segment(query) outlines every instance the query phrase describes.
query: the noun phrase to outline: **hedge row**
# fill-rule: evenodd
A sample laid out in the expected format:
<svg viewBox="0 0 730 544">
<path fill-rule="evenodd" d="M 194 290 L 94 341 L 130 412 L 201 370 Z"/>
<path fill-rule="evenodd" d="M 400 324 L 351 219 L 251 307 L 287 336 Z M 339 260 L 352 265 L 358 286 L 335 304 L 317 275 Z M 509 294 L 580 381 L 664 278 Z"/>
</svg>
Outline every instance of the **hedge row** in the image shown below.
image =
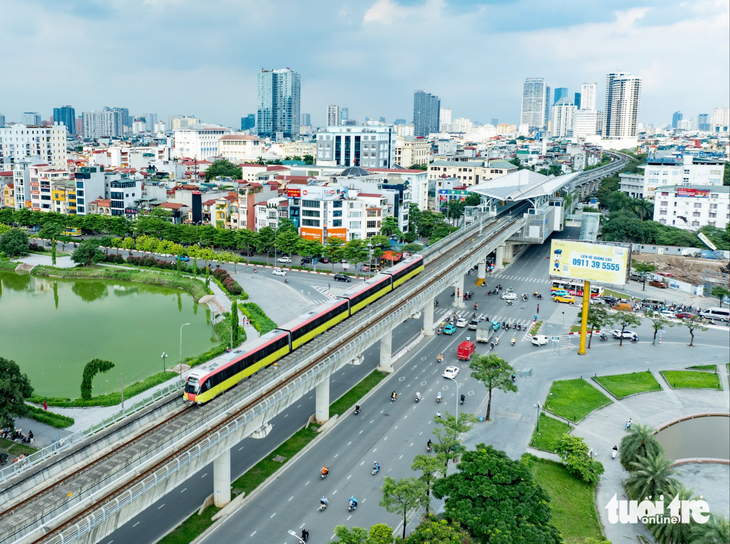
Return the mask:
<svg viewBox="0 0 730 544">
<path fill-rule="evenodd" d="M 39 422 L 45 424 L 61 429 L 66 428 L 74 424 L 74 419 L 60 414 L 53 413 L 31 405 L 27 405 L 27 411 L 25 415 L 29 418 Z"/>
<path fill-rule="evenodd" d="M 215 279 L 218 280 L 219 285 L 230 295 L 235 297 L 240 296 L 245 299 L 248 299 L 248 295 L 243 290 L 239 284 L 231 277 L 227 270 L 221 268 L 217 268 L 212 271 L 212 273 Z"/>
<path fill-rule="evenodd" d="M 239 307 L 244 314 L 251 322 L 254 327 L 259 333 L 260 335 L 264 335 L 277 327 L 277 324 L 267 316 L 263 310 L 255 303 L 239 303 Z"/>
</svg>

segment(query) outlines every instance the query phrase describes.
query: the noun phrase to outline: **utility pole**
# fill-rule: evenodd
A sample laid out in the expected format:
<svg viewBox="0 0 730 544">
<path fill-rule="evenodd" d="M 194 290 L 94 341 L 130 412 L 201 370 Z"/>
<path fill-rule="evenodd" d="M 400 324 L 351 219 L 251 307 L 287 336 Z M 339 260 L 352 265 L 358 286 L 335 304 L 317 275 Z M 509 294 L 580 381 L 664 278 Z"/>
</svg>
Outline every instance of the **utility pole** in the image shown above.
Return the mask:
<svg viewBox="0 0 730 544">
<path fill-rule="evenodd" d="M 122 412 L 124 412 L 124 398 L 123 387 L 124 389 L 123 380 L 123 374 L 120 374 L 121 380 L 121 400 Z"/>
</svg>

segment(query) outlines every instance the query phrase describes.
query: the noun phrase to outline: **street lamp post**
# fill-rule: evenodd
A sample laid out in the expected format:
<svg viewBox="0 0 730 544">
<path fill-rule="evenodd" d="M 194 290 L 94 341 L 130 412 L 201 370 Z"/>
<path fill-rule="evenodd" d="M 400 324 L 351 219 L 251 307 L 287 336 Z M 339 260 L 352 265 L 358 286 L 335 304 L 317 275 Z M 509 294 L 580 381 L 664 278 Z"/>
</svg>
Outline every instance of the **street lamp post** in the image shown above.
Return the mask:
<svg viewBox="0 0 730 544">
<path fill-rule="evenodd" d="M 454 382 L 456 385 L 456 421 L 457 425 L 458 423 L 459 407 L 458 409 L 460 397 L 459 396 L 459 387 L 458 383 L 455 378 L 447 378 Z"/>
<path fill-rule="evenodd" d="M 297 533 L 290 529 L 289 531 L 288 529 L 288 533 L 296 538 L 303 544 L 305 544 L 305 541 L 297 535 Z"/>
<path fill-rule="evenodd" d="M 166 359 L 168 355 L 167 356 L 166 352 L 163 352 L 161 356 L 161 357 L 163 360 L 163 372 L 166 372 Z"/>
<path fill-rule="evenodd" d="M 536 405 L 535 403 L 537 417 L 536 430 L 536 432 L 539 432 L 539 425 L 540 409 L 541 407 L 539 401 Z"/>
<path fill-rule="evenodd" d="M 186 323 L 181 325 L 180 330 L 180 374 L 181 376 L 182 368 L 182 360 L 183 362 L 182 355 L 182 331 L 184 326 L 190 325 L 190 323 Z"/>
<path fill-rule="evenodd" d="M 372 255 L 373 245 L 370 243 L 368 243 L 367 248 L 368 246 L 369 254 L 369 272 L 372 277 Z"/>
</svg>

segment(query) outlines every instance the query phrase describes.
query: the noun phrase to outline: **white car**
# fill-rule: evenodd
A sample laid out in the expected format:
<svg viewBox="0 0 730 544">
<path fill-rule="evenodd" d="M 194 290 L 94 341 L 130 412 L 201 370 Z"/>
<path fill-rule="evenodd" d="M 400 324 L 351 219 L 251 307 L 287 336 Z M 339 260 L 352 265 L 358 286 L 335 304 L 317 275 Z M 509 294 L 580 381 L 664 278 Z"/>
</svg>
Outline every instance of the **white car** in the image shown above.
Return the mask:
<svg viewBox="0 0 730 544">
<path fill-rule="evenodd" d="M 502 295 L 502 300 L 516 300 L 517 298 L 517 294 L 513 292 L 507 292 Z"/>
<path fill-rule="evenodd" d="M 292 259 L 290 257 L 284 256 L 283 257 L 279 257 L 277 260 L 278 263 L 291 263 L 292 261 Z"/>
<path fill-rule="evenodd" d="M 477 330 L 478 328 L 478 321 L 474 319 L 473 319 L 469 322 L 468 327 L 468 329 L 473 330 Z"/>
<path fill-rule="evenodd" d="M 638 341 L 638 335 L 634 331 L 624 330 L 623 333 L 623 338 L 625 339 L 634 340 Z M 618 330 L 613 330 L 612 334 L 615 339 L 620 339 L 622 335 L 622 331 L 617 329 Z"/>
<path fill-rule="evenodd" d="M 459 367 L 454 366 L 450 366 L 445 369 L 443 373 L 443 377 L 451 379 L 455 378 L 459 372 Z"/>
<path fill-rule="evenodd" d="M 533 345 L 538 346 L 546 345 L 548 342 L 548 336 L 544 335 L 536 335 L 534 336 L 533 336 L 531 341 Z"/>
<path fill-rule="evenodd" d="M 675 312 L 668 310 L 664 310 L 660 312 L 661 317 L 669 319 L 674 319 L 677 317 L 676 316 Z"/>
<path fill-rule="evenodd" d="M 463 328 L 467 327 L 468 323 L 468 321 L 464 318 L 459 318 L 456 323 L 456 326 L 460 328 Z"/>
<path fill-rule="evenodd" d="M 286 276 L 286 271 L 279 268 L 274 268 L 273 271 L 273 275 L 282 276 Z"/>
</svg>

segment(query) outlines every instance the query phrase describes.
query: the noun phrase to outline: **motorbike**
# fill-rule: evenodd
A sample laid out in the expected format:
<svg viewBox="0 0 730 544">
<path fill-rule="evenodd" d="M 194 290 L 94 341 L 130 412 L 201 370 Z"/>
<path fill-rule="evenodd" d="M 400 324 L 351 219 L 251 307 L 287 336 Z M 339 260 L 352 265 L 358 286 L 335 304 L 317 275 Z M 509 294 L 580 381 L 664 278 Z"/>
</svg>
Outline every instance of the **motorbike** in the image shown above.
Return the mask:
<svg viewBox="0 0 730 544">
<path fill-rule="evenodd" d="M 463 394 L 461 395 L 460 396 L 460 404 L 462 404 L 463 405 L 465 401 L 465 395 Z"/>
<path fill-rule="evenodd" d="M 442 333 L 442 329 L 443 328 L 439 327 L 437 329 L 437 335 L 441 335 Z"/>
<path fill-rule="evenodd" d="M 308 531 L 303 529 L 301 535 L 301 539 L 303 542 L 307 542 L 309 538 L 309 533 Z"/>
<path fill-rule="evenodd" d="M 438 404 L 439 403 L 440 403 L 442 399 L 442 396 L 439 394 L 436 399 Z"/>
<path fill-rule="evenodd" d="M 506 305 L 509 306 L 513 306 L 513 302 L 512 300 L 508 300 L 507 302 L 506 300 Z"/>
<path fill-rule="evenodd" d="M 323 480 L 327 478 L 329 472 L 325 472 L 327 473 L 321 473 L 321 479 Z"/>
<path fill-rule="evenodd" d="M 437 357 L 437 363 L 443 363 L 443 357 L 440 353 Z"/>
<path fill-rule="evenodd" d="M 433 451 L 433 447 L 431 445 L 427 444 L 427 452 L 431 452 Z"/>
<path fill-rule="evenodd" d="M 327 508 L 327 504 L 324 504 L 320 503 L 319 510 L 319 512 L 323 512 Z"/>
<path fill-rule="evenodd" d="M 348 511 L 351 512 L 357 509 L 357 505 L 352 503 L 348 503 Z"/>
<path fill-rule="evenodd" d="M 372 475 L 376 475 L 379 472 L 380 468 L 378 467 L 376 467 L 371 470 Z"/>
<path fill-rule="evenodd" d="M 420 402 L 421 398 L 420 394 L 415 396 L 415 401 L 416 403 Z"/>
<path fill-rule="evenodd" d="M 354 415 L 358 415 L 360 413 L 360 409 L 359 405 L 356 405 L 354 412 Z"/>
<path fill-rule="evenodd" d="M 601 333 L 599 337 L 601 341 L 606 341 L 608 340 L 608 336 L 604 333 Z"/>
<path fill-rule="evenodd" d="M 515 338 L 512 338 L 511 341 L 511 345 L 514 346 L 516 342 Z"/>
</svg>

